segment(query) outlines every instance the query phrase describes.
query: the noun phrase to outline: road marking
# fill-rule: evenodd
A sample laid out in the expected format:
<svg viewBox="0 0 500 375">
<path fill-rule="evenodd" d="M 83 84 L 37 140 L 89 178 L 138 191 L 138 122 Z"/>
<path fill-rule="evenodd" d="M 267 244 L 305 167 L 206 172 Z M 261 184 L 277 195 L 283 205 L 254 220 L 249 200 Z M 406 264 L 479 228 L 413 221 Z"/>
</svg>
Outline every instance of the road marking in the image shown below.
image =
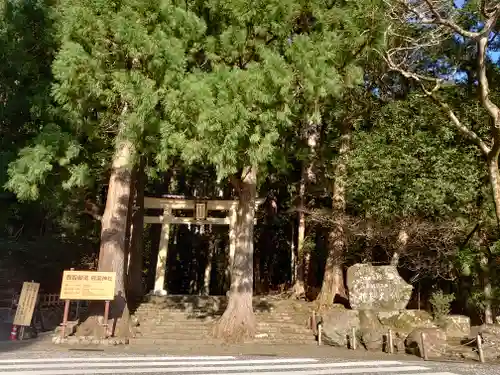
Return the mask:
<svg viewBox="0 0 500 375">
<path fill-rule="evenodd" d="M 112 363 L 108 362 L 96 363 L 86 363 L 86 361 L 76 361 L 72 363 L 42 363 L 35 366 L 28 364 L 4 364 L 0 370 L 1 375 L 1 370 L 18 369 L 43 369 L 54 368 L 57 370 L 66 368 L 85 367 L 85 369 L 94 369 L 110 367 L 117 368 L 149 367 L 168 366 L 172 366 L 172 373 L 183 368 L 175 366 L 191 366 L 186 368 L 204 369 L 207 366 L 206 369 L 215 370 L 215 367 L 209 367 L 206 365 L 224 365 L 230 364 L 235 370 L 250 368 L 248 365 L 252 365 L 251 369 L 260 369 L 264 370 L 274 368 L 281 369 L 310 367 L 311 368 L 320 368 L 327 367 L 331 368 L 375 366 L 384 365 L 400 365 L 403 363 L 396 361 L 370 361 L 348 362 L 326 363 L 310 363 L 319 361 L 315 359 L 299 359 L 293 358 L 287 359 L 284 358 L 280 359 L 258 359 L 244 360 L 222 361 L 155 361 L 135 363 Z M 223 369 L 227 370 L 229 369 L 226 365 Z"/>
<path fill-rule="evenodd" d="M 0 364 L 7 363 L 35 363 L 58 362 L 75 362 L 79 360 L 86 362 L 108 362 L 114 361 L 119 362 L 128 361 L 132 362 L 139 361 L 162 360 L 168 361 L 169 360 L 228 360 L 237 358 L 232 356 L 162 356 L 158 357 L 154 356 L 120 357 L 108 357 L 104 356 L 102 357 L 78 357 L 56 358 L 41 358 L 29 359 L 25 358 L 19 359 L 1 359 Z"/>
<path fill-rule="evenodd" d="M 311 358 L 273 358 L 234 356 L 174 356 L 106 357 L 81 357 L 21 359 L 8 359 L 0 360 L 0 375 L 82 375 L 99 374 L 103 375 L 126 374 L 219 375 L 339 375 L 343 374 L 429 375 L 458 375 L 450 372 L 433 372 L 431 368 L 422 366 L 416 363 L 376 360 L 342 362 L 322 360 Z"/>
<path fill-rule="evenodd" d="M 284 365 L 264 366 L 260 365 L 254 366 L 224 366 L 223 368 L 193 367 L 176 367 L 164 368 L 158 367 L 136 368 L 121 368 L 118 373 L 122 374 L 145 373 L 202 373 L 206 375 L 211 374 L 222 374 L 228 371 L 239 371 L 243 370 L 243 372 L 231 372 L 230 375 L 244 375 L 255 374 L 257 370 L 273 370 L 266 372 L 258 372 L 259 375 L 272 375 L 276 374 L 277 370 L 287 370 L 285 374 L 299 374 L 303 375 L 324 374 L 352 374 L 375 373 L 386 373 L 395 372 L 399 373 L 412 371 L 425 370 L 429 368 L 418 366 L 371 367 L 359 368 L 337 368 L 323 364 L 295 365 Z M 93 373 L 98 374 L 117 374 L 117 369 L 107 368 L 105 369 L 70 369 L 60 370 L 56 369 L 46 370 L 25 370 L 13 372 L 12 374 L 21 375 L 84 375 Z M 300 368 L 304 369 L 300 371 L 288 371 Z M 313 368 L 312 365 L 320 365 Z"/>
</svg>

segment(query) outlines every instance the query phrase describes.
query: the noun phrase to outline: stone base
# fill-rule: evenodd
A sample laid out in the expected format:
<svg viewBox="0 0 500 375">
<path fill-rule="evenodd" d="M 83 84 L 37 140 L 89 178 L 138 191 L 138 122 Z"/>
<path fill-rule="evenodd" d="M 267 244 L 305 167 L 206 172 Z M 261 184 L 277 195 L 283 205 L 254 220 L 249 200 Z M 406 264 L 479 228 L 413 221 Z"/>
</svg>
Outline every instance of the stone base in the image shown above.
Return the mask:
<svg viewBox="0 0 500 375">
<path fill-rule="evenodd" d="M 150 295 L 163 297 L 168 295 L 168 292 L 165 290 L 154 290 L 150 292 Z"/>
<path fill-rule="evenodd" d="M 56 344 L 75 345 L 101 345 L 108 346 L 125 345 L 129 344 L 129 338 L 104 338 L 100 339 L 92 337 L 80 336 L 69 336 L 62 338 L 59 336 L 54 336 L 52 339 L 52 343 Z"/>
</svg>

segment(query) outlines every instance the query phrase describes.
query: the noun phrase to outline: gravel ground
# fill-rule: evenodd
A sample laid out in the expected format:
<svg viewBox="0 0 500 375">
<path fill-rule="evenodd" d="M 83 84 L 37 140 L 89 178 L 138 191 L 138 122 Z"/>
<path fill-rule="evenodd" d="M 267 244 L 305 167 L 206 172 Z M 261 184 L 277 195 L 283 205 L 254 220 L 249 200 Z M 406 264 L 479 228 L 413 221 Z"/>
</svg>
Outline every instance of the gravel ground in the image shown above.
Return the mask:
<svg viewBox="0 0 500 375">
<path fill-rule="evenodd" d="M 112 357 L 123 356 L 165 355 L 190 356 L 196 355 L 200 356 L 233 355 L 245 358 L 264 357 L 285 358 L 289 357 L 298 358 L 317 358 L 323 361 L 336 362 L 344 361 L 391 360 L 403 362 L 408 365 L 425 366 L 437 372 L 448 372 L 464 375 L 500 375 L 500 364 L 483 364 L 475 362 L 424 361 L 413 356 L 404 355 L 367 352 L 362 350 L 355 351 L 325 346 L 303 345 L 255 345 L 251 344 L 239 345 L 208 346 L 198 342 L 194 343 L 186 342 L 174 347 L 164 347 L 156 345 L 146 346 L 132 346 L 104 347 L 100 348 L 53 345 L 50 341 L 50 334 L 44 334 L 38 339 L 13 342 L 0 342 L 0 359 L 39 358 L 55 358 L 74 357 L 81 358 L 101 356 L 108 356 Z"/>
</svg>

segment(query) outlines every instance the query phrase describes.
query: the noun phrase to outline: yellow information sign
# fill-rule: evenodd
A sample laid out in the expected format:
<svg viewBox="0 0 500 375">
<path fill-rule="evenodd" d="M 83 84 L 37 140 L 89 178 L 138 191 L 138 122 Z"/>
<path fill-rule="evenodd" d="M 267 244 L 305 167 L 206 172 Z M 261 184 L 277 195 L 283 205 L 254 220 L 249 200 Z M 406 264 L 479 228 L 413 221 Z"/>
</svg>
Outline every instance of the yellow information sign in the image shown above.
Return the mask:
<svg viewBox="0 0 500 375">
<path fill-rule="evenodd" d="M 40 284 L 32 282 L 24 282 L 21 293 L 19 299 L 15 317 L 14 318 L 13 324 L 19 326 L 30 326 L 32 319 L 38 296 Z"/>
<path fill-rule="evenodd" d="M 64 271 L 60 294 L 60 299 L 63 300 L 113 300 L 115 291 L 115 280 L 116 276 L 115 272 L 76 271 Z"/>
</svg>

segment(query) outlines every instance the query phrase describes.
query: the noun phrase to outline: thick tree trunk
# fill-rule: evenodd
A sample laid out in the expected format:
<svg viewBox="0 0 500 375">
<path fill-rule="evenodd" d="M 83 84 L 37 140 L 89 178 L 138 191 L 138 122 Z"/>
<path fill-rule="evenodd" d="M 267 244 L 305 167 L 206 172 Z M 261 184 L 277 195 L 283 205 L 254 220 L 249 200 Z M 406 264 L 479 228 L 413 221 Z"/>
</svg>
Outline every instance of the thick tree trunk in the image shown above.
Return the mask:
<svg viewBox="0 0 500 375">
<path fill-rule="evenodd" d="M 294 272 L 295 272 L 294 279 L 293 294 L 295 298 L 302 298 L 305 294 L 305 273 L 304 268 L 305 264 L 304 249 L 306 225 L 305 218 L 305 199 L 306 185 L 305 172 L 306 168 L 303 168 L 302 176 L 300 184 L 299 193 L 298 229 L 297 238 L 297 256 L 295 257 Z"/>
<path fill-rule="evenodd" d="M 492 290 L 492 286 L 490 274 L 490 270 L 491 266 L 489 257 L 484 253 L 480 260 L 481 269 L 482 273 L 482 279 L 484 298 L 484 320 L 486 324 L 494 324 L 493 317 L 492 301 L 493 295 Z"/>
<path fill-rule="evenodd" d="M 492 151 L 488 157 L 488 170 L 490 183 L 494 205 L 497 223 L 497 227 L 500 228 L 500 180 L 498 162 L 498 152 Z"/>
<path fill-rule="evenodd" d="M 491 188 L 497 223 L 497 228 L 500 228 L 500 180 L 498 162 L 499 146 L 495 144 L 490 152 L 488 156 L 488 169 Z M 492 288 L 490 270 L 490 259 L 485 255 L 481 260 L 485 309 L 485 324 L 493 324 L 492 293 Z"/>
<path fill-rule="evenodd" d="M 142 156 L 136 175 L 135 188 L 135 204 L 136 208 L 132 216 L 132 225 L 129 249 L 129 264 L 128 271 L 127 294 L 127 298 L 129 306 L 133 306 L 140 301 L 144 293 L 142 276 L 143 266 L 143 242 L 144 220 L 144 190 L 145 184 L 144 159 Z"/>
<path fill-rule="evenodd" d="M 333 217 L 333 224 L 328 237 L 328 252 L 321 291 L 317 299 L 317 301 L 320 307 L 330 307 L 333 303 L 335 296 L 338 295 L 343 298 L 346 298 L 346 294 L 343 276 L 343 262 L 344 254 L 347 244 L 345 232 L 345 208 L 346 210 L 345 186 L 347 174 L 347 167 L 348 155 L 350 150 L 351 130 L 349 124 L 345 124 L 342 130 L 338 161 L 335 170 L 333 186 L 333 201 L 332 205 Z"/>
<path fill-rule="evenodd" d="M 399 259 L 401 254 L 404 254 L 408 242 L 409 236 L 406 227 L 402 227 L 404 228 L 401 228 L 398 234 L 397 245 L 396 250 L 393 254 L 391 260 L 391 265 L 397 267 L 399 263 Z"/>
<path fill-rule="evenodd" d="M 128 222 L 127 223 L 129 201 L 131 192 L 132 158 L 134 150 L 131 142 L 121 141 L 116 147 L 112 162 L 112 169 L 108 189 L 106 205 L 102 220 L 99 271 L 116 272 L 116 280 L 115 298 L 111 303 L 109 319 L 114 332 L 109 332 L 120 337 L 128 337 L 130 333 L 129 313 L 126 301 L 126 275 L 127 257 L 126 250 L 127 246 L 126 241 Z M 95 302 L 89 309 L 89 317 L 77 328 L 77 335 L 86 336 L 102 337 L 104 332 L 102 327 L 103 303 Z"/>
<path fill-rule="evenodd" d="M 293 288 L 293 293 L 296 298 L 299 298 L 305 296 L 305 282 L 304 261 L 306 224 L 305 217 L 306 200 L 307 186 L 309 182 L 314 182 L 316 178 L 314 171 L 314 164 L 316 159 L 317 147 L 320 134 L 319 125 L 314 123 L 309 125 L 307 137 L 307 144 L 309 148 L 309 158 L 303 163 L 299 191 L 298 229 L 297 252 L 295 268 L 296 272 L 295 282 Z"/>
<path fill-rule="evenodd" d="M 254 337 L 256 323 L 252 305 L 253 289 L 253 231 L 255 212 L 255 206 L 257 190 L 257 172 L 256 167 L 248 167 L 243 170 L 241 181 L 239 181 L 239 194 L 238 215 L 236 223 L 236 247 L 233 264 L 231 270 L 231 286 L 228 295 L 228 306 L 214 329 L 214 336 L 233 342 Z"/>
<path fill-rule="evenodd" d="M 216 235 L 210 229 L 209 236 L 205 235 L 204 238 L 209 241 L 207 252 L 207 256 L 204 274 L 203 282 L 203 286 L 201 294 L 204 295 L 210 295 L 210 290 L 211 278 L 213 258 L 216 248 Z"/>
</svg>

